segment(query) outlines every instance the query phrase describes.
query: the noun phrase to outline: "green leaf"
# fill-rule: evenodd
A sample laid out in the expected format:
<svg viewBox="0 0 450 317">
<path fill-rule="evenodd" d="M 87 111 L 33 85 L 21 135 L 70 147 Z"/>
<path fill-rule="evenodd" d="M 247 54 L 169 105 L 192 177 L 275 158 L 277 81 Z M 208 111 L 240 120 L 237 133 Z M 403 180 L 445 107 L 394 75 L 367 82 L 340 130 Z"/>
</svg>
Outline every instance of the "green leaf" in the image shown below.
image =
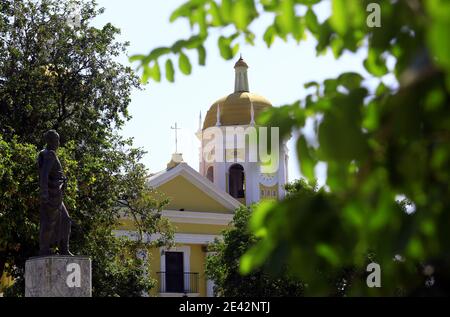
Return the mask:
<svg viewBox="0 0 450 317">
<path fill-rule="evenodd" d="M 273 249 L 273 245 L 269 241 L 265 241 L 259 243 L 255 246 L 249 250 L 241 257 L 239 269 L 242 275 L 247 275 L 257 268 L 264 264 L 265 260 Z"/>
<path fill-rule="evenodd" d="M 309 31 L 314 34 L 318 34 L 319 32 L 320 25 L 319 24 L 317 17 L 314 12 L 311 8 L 308 8 L 308 9 L 305 16 L 306 25 Z"/>
<path fill-rule="evenodd" d="M 340 34 L 343 35 L 348 31 L 349 25 L 348 16 L 346 12 L 347 8 L 348 1 L 346 0 L 332 0 L 332 14 L 330 22 L 332 27 Z"/>
<path fill-rule="evenodd" d="M 296 26 L 296 18 L 294 4 L 293 0 L 285 0 L 281 2 L 280 13 L 279 13 L 277 22 L 278 26 L 282 32 L 284 34 L 293 33 Z"/>
<path fill-rule="evenodd" d="M 239 51 L 240 47 L 239 43 L 238 43 L 234 45 L 232 49 L 232 55 L 233 57 L 236 56 L 236 55 Z"/>
<path fill-rule="evenodd" d="M 307 89 L 313 87 L 318 88 L 320 87 L 319 83 L 318 83 L 314 81 L 310 81 L 312 82 L 308 82 L 304 84 L 304 88 Z"/>
<path fill-rule="evenodd" d="M 191 74 L 192 68 L 189 58 L 182 52 L 179 55 L 179 67 L 182 73 L 186 75 L 187 75 Z"/>
<path fill-rule="evenodd" d="M 147 65 L 143 65 L 143 73 L 141 79 L 141 83 L 143 84 L 147 84 L 150 77 L 150 67 Z"/>
<path fill-rule="evenodd" d="M 195 49 L 201 45 L 202 45 L 204 41 L 204 37 L 202 36 L 195 35 L 191 37 L 186 41 L 185 46 L 188 49 Z"/>
<path fill-rule="evenodd" d="M 367 90 L 360 88 L 355 90 L 351 91 L 349 95 L 345 95 L 339 94 L 331 98 L 332 104 L 329 111 L 325 114 L 322 122 L 319 128 L 319 135 L 320 151 L 323 155 L 323 159 L 327 161 L 344 162 L 349 162 L 353 160 L 357 160 L 364 159 L 367 153 L 367 143 L 366 138 L 362 131 L 361 127 L 363 102 L 367 94 Z"/>
<path fill-rule="evenodd" d="M 272 25 L 270 25 L 266 30 L 263 36 L 263 38 L 267 46 L 270 48 L 274 41 L 276 33 L 275 27 Z"/>
<path fill-rule="evenodd" d="M 333 54 L 336 59 L 340 57 L 344 49 L 345 45 L 343 40 L 342 37 L 334 37 L 331 41 L 331 43 L 330 43 Z"/>
<path fill-rule="evenodd" d="M 445 105 L 445 95 L 443 91 L 438 89 L 437 89 L 430 91 L 426 97 L 425 102 L 425 110 L 430 112 L 437 111 Z"/>
<path fill-rule="evenodd" d="M 379 124 L 379 109 L 378 104 L 374 102 L 371 102 L 366 106 L 365 111 L 363 123 L 363 127 L 369 131 L 374 131 L 378 128 Z"/>
<path fill-rule="evenodd" d="M 146 57 L 145 58 L 143 63 L 148 63 L 159 58 L 161 56 L 165 54 L 169 54 L 171 51 L 171 49 L 166 47 L 160 47 L 152 50 L 148 56 Z"/>
<path fill-rule="evenodd" d="M 199 65 L 200 65 L 204 66 L 206 63 L 206 51 L 204 47 L 205 46 L 200 46 L 197 48 L 198 54 L 198 59 Z"/>
<path fill-rule="evenodd" d="M 172 45 L 171 49 L 173 53 L 178 53 L 186 46 L 187 42 L 186 40 L 178 40 Z"/>
<path fill-rule="evenodd" d="M 202 37 L 207 35 L 207 28 L 206 13 L 203 7 L 198 7 L 191 16 L 191 22 L 195 23 L 198 25 L 199 29 L 199 33 Z"/>
<path fill-rule="evenodd" d="M 326 79 L 324 82 L 324 93 L 327 95 L 333 94 L 337 91 L 338 85 L 338 80 L 336 79 Z"/>
<path fill-rule="evenodd" d="M 332 28 L 331 28 L 329 20 L 326 20 L 325 22 L 321 24 L 319 29 L 318 36 L 318 43 L 316 47 L 317 54 L 323 54 L 327 49 L 330 43 L 333 32 Z"/>
<path fill-rule="evenodd" d="M 255 34 L 249 31 L 247 32 L 245 32 L 245 37 L 246 43 L 250 44 L 250 45 L 254 46 L 255 44 L 254 39 L 255 41 Z"/>
<path fill-rule="evenodd" d="M 268 214 L 271 212 L 275 205 L 275 202 L 271 200 L 267 200 L 259 203 L 254 211 L 254 212 L 250 220 L 250 227 L 253 231 L 257 231 L 263 227 L 264 227 L 265 220 Z"/>
<path fill-rule="evenodd" d="M 424 250 L 423 245 L 419 238 L 415 237 L 416 238 L 411 239 L 407 247 L 406 251 L 409 256 L 414 259 L 419 259 L 423 258 Z"/>
<path fill-rule="evenodd" d="M 330 245 L 322 243 L 320 243 L 316 245 L 316 251 L 318 255 L 322 257 L 328 262 L 335 267 L 338 266 L 340 262 L 338 254 L 335 251 Z"/>
<path fill-rule="evenodd" d="M 218 42 L 220 53 L 223 58 L 227 60 L 230 60 L 233 56 L 233 52 L 230 46 L 231 42 L 230 39 L 223 36 L 220 36 Z"/>
<path fill-rule="evenodd" d="M 254 5 L 253 0 L 239 0 L 241 1 L 236 1 L 233 6 L 232 14 L 234 23 L 235 23 L 237 29 L 242 31 L 246 30 L 252 18 L 254 9 Z"/>
<path fill-rule="evenodd" d="M 222 4 L 220 8 L 220 10 L 222 18 L 225 22 L 231 22 L 232 20 L 232 16 L 233 4 L 232 0 L 222 0 Z"/>
<path fill-rule="evenodd" d="M 176 20 L 181 17 L 189 17 L 193 11 L 194 10 L 205 1 L 200 1 L 196 0 L 198 1 L 190 1 L 181 5 L 177 9 L 173 11 L 170 17 L 170 22 L 174 22 Z"/>
<path fill-rule="evenodd" d="M 166 79 L 170 82 L 174 82 L 175 78 L 174 77 L 174 68 L 172 60 L 168 59 L 165 64 L 165 69 Z"/>
<path fill-rule="evenodd" d="M 350 90 L 352 90 L 360 87 L 362 82 L 364 79 L 360 74 L 353 72 L 342 73 L 338 78 L 338 82 L 340 86 L 341 85 Z"/>
<path fill-rule="evenodd" d="M 271 12 L 275 12 L 278 9 L 279 5 L 279 1 L 277 0 L 261 0 L 260 2 L 262 5 L 265 11 Z"/>
<path fill-rule="evenodd" d="M 443 40 L 448 37 L 448 32 L 450 28 L 450 2 L 441 0 L 428 0 L 426 4 L 427 11 L 431 17 L 430 20 L 430 27 L 428 28 L 427 41 L 432 51 L 436 58 L 437 63 L 443 67 L 448 71 L 450 71 L 450 42 L 447 40 Z"/>
<path fill-rule="evenodd" d="M 295 0 L 295 3 L 301 4 L 305 5 L 310 6 L 317 4 L 322 1 L 324 0 Z"/>
<path fill-rule="evenodd" d="M 364 62 L 364 66 L 368 72 L 377 77 L 385 76 L 388 72 L 388 68 L 387 68 L 385 59 L 382 57 L 381 53 L 373 49 L 369 49 L 368 57 L 367 58 Z"/>
<path fill-rule="evenodd" d="M 342 36 L 347 35 L 346 40 L 352 39 L 358 35 L 354 32 L 349 32 L 352 30 L 360 30 L 365 28 L 365 23 L 366 13 L 363 7 L 363 1 L 333 0 L 332 3 L 332 15 L 330 21 L 331 25 L 338 34 Z"/>
<path fill-rule="evenodd" d="M 376 90 L 376 96 L 379 97 L 380 97 L 390 92 L 389 87 L 388 87 L 382 82 L 381 81 Z"/>
<path fill-rule="evenodd" d="M 294 28 L 292 32 L 294 38 L 297 42 L 298 43 L 303 39 L 305 38 L 306 23 L 304 17 L 296 17 L 295 19 L 295 23 Z"/>
<path fill-rule="evenodd" d="M 155 81 L 160 82 L 161 78 L 161 74 L 159 65 L 157 61 L 155 61 L 152 66 L 145 64 L 144 67 L 143 75 L 141 81 L 145 84 L 149 82 L 147 81 L 151 78 Z"/>
<path fill-rule="evenodd" d="M 210 6 L 208 11 L 211 17 L 212 18 L 211 23 L 213 26 L 220 26 L 224 23 L 223 22 L 219 6 L 217 4 L 215 1 L 211 1 L 209 2 L 209 6 Z"/>
<path fill-rule="evenodd" d="M 156 61 L 155 61 L 150 74 L 153 80 L 157 82 L 160 82 L 161 80 L 161 73 L 159 63 Z"/>
<path fill-rule="evenodd" d="M 132 63 L 138 61 L 143 61 L 141 60 L 145 59 L 146 55 L 134 55 L 130 57 L 129 58 L 130 63 Z"/>
<path fill-rule="evenodd" d="M 297 144 L 297 156 L 299 159 L 301 171 L 304 176 L 311 182 L 314 181 L 315 177 L 315 161 L 312 157 L 310 153 L 310 150 L 307 144 L 306 140 L 303 135 L 298 139 Z"/>
</svg>

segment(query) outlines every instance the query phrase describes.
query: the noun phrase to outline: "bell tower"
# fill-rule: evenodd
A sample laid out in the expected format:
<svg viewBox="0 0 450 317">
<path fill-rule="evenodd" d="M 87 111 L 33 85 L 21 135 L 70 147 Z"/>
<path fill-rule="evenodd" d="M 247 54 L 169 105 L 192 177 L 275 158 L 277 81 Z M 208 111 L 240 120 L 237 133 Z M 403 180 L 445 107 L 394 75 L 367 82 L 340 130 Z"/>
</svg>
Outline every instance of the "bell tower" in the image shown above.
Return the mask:
<svg viewBox="0 0 450 317">
<path fill-rule="evenodd" d="M 209 109 L 202 125 L 202 119 L 200 114 L 198 137 L 201 141 L 200 150 L 200 173 L 221 189 L 245 205 L 250 205 L 264 199 L 279 199 L 284 197 L 285 193 L 284 187 L 287 181 L 287 173 L 288 151 L 285 142 L 279 143 L 279 139 L 265 142 L 272 145 L 271 157 L 277 157 L 275 167 L 268 171 L 263 167 L 260 146 L 257 135 L 264 127 L 259 127 L 256 123 L 257 116 L 264 111 L 273 107 L 265 97 L 249 92 L 248 65 L 241 56 L 234 66 L 235 72 L 235 78 L 234 93 L 217 100 Z M 278 144 L 274 154 L 273 143 Z M 262 152 L 267 154 L 267 149 Z"/>
</svg>

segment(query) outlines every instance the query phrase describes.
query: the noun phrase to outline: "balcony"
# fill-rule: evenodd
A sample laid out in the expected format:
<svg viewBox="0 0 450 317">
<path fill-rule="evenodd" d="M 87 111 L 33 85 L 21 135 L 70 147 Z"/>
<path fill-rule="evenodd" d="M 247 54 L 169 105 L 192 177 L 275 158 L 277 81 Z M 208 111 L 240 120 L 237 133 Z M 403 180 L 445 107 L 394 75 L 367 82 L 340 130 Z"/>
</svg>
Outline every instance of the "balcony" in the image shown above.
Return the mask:
<svg viewBox="0 0 450 317">
<path fill-rule="evenodd" d="M 187 272 L 157 272 L 159 287 L 159 292 L 161 296 L 170 296 L 170 294 L 177 295 L 198 296 L 199 292 L 199 273 Z"/>
</svg>

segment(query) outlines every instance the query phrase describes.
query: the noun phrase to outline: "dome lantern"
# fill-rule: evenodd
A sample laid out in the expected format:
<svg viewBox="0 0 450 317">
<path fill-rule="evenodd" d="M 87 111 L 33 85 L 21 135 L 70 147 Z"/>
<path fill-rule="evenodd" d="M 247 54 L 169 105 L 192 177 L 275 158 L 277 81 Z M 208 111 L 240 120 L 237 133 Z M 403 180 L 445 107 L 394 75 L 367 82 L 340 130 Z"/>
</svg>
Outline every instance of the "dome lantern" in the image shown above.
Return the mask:
<svg viewBox="0 0 450 317">
<path fill-rule="evenodd" d="M 243 60 L 242 55 L 241 55 L 239 60 L 236 63 L 234 69 L 235 67 L 235 88 L 234 92 L 249 92 L 249 87 L 248 76 L 247 71 L 248 67 L 247 63 Z"/>
<path fill-rule="evenodd" d="M 241 56 L 234 66 L 236 75 L 235 88 L 234 92 L 215 101 L 208 110 L 204 119 L 203 130 L 213 127 L 228 126 L 255 125 L 255 122 L 259 114 L 272 107 L 270 101 L 259 95 L 248 91 L 248 78 L 247 74 L 248 66 Z"/>
</svg>

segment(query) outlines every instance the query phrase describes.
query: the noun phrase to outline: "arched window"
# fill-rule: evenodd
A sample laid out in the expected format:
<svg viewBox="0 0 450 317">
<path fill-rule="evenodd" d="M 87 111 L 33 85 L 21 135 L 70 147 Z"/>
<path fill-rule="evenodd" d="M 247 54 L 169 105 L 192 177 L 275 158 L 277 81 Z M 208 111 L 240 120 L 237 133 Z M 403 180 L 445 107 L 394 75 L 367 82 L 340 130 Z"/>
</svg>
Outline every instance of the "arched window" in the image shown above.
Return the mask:
<svg viewBox="0 0 450 317">
<path fill-rule="evenodd" d="M 229 172 L 229 194 L 233 197 L 238 199 L 243 198 L 245 198 L 245 177 L 244 168 L 239 164 L 235 164 L 230 167 Z"/>
<path fill-rule="evenodd" d="M 206 174 L 207 179 L 211 181 L 212 182 L 214 182 L 214 167 L 212 166 L 210 166 L 207 171 L 207 176 Z"/>
</svg>

